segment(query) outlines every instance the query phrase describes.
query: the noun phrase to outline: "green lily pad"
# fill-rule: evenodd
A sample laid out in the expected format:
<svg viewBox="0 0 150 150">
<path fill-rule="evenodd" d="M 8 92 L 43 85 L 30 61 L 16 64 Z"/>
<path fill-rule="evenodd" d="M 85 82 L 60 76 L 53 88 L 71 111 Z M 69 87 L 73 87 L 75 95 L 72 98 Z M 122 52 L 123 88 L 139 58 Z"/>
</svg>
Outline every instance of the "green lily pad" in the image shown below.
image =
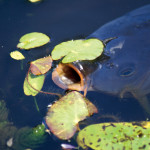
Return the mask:
<svg viewBox="0 0 150 150">
<path fill-rule="evenodd" d="M 26 49 L 26 50 L 37 47 L 47 44 L 50 40 L 50 38 L 46 35 L 42 33 L 34 32 L 26 34 L 25 35 L 21 37 L 19 42 L 21 43 L 18 43 L 17 47 L 21 49 Z"/>
<path fill-rule="evenodd" d="M 34 76 L 34 75 L 30 73 L 26 76 L 23 87 L 25 95 L 30 96 L 30 95 L 35 96 L 37 95 L 42 88 L 44 83 L 45 76 L 44 75 Z M 27 80 L 28 77 L 28 82 Z"/>
<path fill-rule="evenodd" d="M 16 50 L 16 51 L 11 52 L 10 54 L 11 58 L 12 58 L 16 60 L 20 60 L 25 59 L 25 58 L 22 53 Z"/>
<path fill-rule="evenodd" d="M 103 42 L 97 39 L 88 39 L 86 40 L 74 40 L 61 43 L 59 45 L 55 46 L 52 52 L 52 58 L 53 60 L 57 60 L 63 57 L 64 57 L 62 61 L 64 63 L 68 63 L 73 62 L 79 60 L 92 60 L 96 58 L 102 54 L 104 47 Z"/>
<path fill-rule="evenodd" d="M 132 123 L 126 122 L 123 122 L 119 123 L 103 123 L 90 125 L 86 127 L 80 131 L 77 137 L 77 141 L 78 145 L 84 149 L 91 148 L 95 150 L 102 150 L 117 149 L 115 150 L 128 149 L 126 150 L 133 149 L 137 150 L 140 149 L 147 149 L 149 148 L 150 130 L 150 122 L 130 122 Z"/>
<path fill-rule="evenodd" d="M 79 121 L 83 120 L 88 116 L 89 116 L 94 113 L 97 113 L 97 109 L 91 102 L 86 99 L 86 103 L 85 100 L 85 98 L 79 93 L 75 91 L 72 91 L 63 97 L 58 101 L 55 102 L 49 109 L 45 119 L 46 121 L 46 123 L 52 133 L 60 139 L 66 140 L 71 138 L 74 135 L 78 128 L 78 125 Z M 87 106 L 87 103 L 89 103 L 90 107 Z"/>
<path fill-rule="evenodd" d="M 52 60 L 51 56 L 46 57 L 42 58 L 41 58 L 31 62 L 30 65 L 30 71 L 33 73 L 31 74 L 38 75 L 39 75 L 47 73 L 51 68 L 52 64 Z"/>
</svg>

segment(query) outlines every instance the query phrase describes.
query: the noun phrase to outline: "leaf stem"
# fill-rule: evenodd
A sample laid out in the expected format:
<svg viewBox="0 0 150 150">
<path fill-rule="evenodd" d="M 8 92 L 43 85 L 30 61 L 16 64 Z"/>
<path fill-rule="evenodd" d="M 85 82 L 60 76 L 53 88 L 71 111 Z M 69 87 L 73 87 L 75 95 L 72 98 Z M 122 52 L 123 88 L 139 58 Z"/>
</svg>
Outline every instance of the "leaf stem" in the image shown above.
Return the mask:
<svg viewBox="0 0 150 150">
<path fill-rule="evenodd" d="M 27 75 L 26 79 L 27 77 L 27 81 L 30 87 L 36 91 L 40 93 L 52 95 L 55 95 L 59 97 L 59 98 L 63 96 L 62 95 L 58 93 L 54 93 L 42 91 L 40 91 L 33 87 L 29 81 L 28 77 L 29 75 L 31 66 L 30 65 Z"/>
<path fill-rule="evenodd" d="M 33 96 L 34 101 L 37 111 L 40 112 L 37 102 L 36 98 L 37 97 Z"/>
</svg>

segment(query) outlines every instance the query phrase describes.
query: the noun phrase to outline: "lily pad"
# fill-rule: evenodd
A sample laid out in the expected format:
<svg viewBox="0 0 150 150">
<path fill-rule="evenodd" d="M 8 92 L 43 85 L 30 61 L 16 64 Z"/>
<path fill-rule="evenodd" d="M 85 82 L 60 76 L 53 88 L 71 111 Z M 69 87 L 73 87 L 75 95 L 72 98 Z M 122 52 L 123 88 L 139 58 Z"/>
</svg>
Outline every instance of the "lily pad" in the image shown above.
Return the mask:
<svg viewBox="0 0 150 150">
<path fill-rule="evenodd" d="M 31 62 L 30 67 L 30 71 L 33 72 L 31 73 L 35 75 L 39 75 L 47 73 L 51 68 L 52 64 L 52 60 L 51 56 L 46 57 L 42 58 L 41 58 Z"/>
<path fill-rule="evenodd" d="M 64 57 L 62 61 L 64 63 L 68 63 L 73 62 L 79 60 L 92 60 L 96 58 L 102 54 L 104 47 L 103 42 L 97 39 L 89 39 L 85 40 L 74 40 L 61 43 L 59 45 L 55 46 L 52 52 L 52 58 L 53 60 L 57 60 L 63 57 Z"/>
<path fill-rule="evenodd" d="M 71 138 L 74 135 L 78 128 L 78 125 L 79 121 L 83 120 L 88 116 L 94 113 L 98 113 L 96 107 L 89 101 L 87 99 L 85 103 L 85 98 L 79 93 L 75 91 L 72 91 L 63 97 L 58 101 L 55 102 L 49 109 L 45 119 L 46 121 L 46 123 L 51 132 L 60 139 L 66 140 Z M 91 103 L 89 104 L 93 107 L 87 107 L 87 103 Z M 91 109 L 88 109 L 89 108 Z"/>
<path fill-rule="evenodd" d="M 23 86 L 25 95 L 30 96 L 30 95 L 35 96 L 37 95 L 42 88 L 44 83 L 45 76 L 44 75 L 34 76 L 33 74 L 29 73 L 26 77 L 24 83 L 24 85 Z"/>
<path fill-rule="evenodd" d="M 16 50 L 16 51 L 11 52 L 10 54 L 11 58 L 12 58 L 16 60 L 20 60 L 25 59 L 25 58 L 22 53 Z"/>
<path fill-rule="evenodd" d="M 37 47 L 47 44 L 50 40 L 50 38 L 46 35 L 42 33 L 34 32 L 26 34 L 25 35 L 21 37 L 19 42 L 21 42 L 16 46 L 21 49 L 26 49 L 26 50 Z"/>
<path fill-rule="evenodd" d="M 80 131 L 77 137 L 77 141 L 78 145 L 84 149 L 91 148 L 95 150 L 99 150 L 116 149 L 128 149 L 126 150 L 132 149 L 136 149 L 134 150 L 141 149 L 147 149 L 149 148 L 150 130 L 150 122 L 145 122 L 132 122 L 110 123 L 106 123 L 94 124 L 86 127 Z"/>
<path fill-rule="evenodd" d="M 42 1 L 40 0 L 29 0 L 30 2 L 35 3 Z"/>
</svg>

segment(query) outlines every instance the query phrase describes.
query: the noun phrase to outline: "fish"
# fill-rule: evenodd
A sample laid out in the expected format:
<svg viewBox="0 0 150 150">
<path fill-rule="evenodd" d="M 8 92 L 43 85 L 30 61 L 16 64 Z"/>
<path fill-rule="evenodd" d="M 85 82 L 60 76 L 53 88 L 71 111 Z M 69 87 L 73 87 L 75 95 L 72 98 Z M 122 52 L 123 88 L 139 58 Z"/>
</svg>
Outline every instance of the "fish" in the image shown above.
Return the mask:
<svg viewBox="0 0 150 150">
<path fill-rule="evenodd" d="M 134 10 L 116 19 L 105 24 L 86 38 L 87 39 L 92 38 L 96 38 L 100 40 L 104 43 L 104 50 L 103 54 L 94 60 L 90 61 L 78 61 L 71 63 L 65 64 L 59 63 L 52 74 L 52 78 L 55 84 L 64 89 L 82 91 L 86 89 L 89 91 L 98 91 L 119 96 L 119 97 L 123 98 L 130 94 L 139 101 L 139 102 L 148 114 L 150 115 L 150 103 L 148 97 L 150 93 L 150 5 L 147 5 L 140 8 Z"/>
</svg>

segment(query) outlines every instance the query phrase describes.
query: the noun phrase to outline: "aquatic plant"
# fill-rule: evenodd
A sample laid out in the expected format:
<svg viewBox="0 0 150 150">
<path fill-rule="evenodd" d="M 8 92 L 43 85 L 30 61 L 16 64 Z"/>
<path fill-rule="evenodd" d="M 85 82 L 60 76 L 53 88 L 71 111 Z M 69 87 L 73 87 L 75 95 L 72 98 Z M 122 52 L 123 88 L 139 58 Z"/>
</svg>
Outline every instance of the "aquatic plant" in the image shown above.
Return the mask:
<svg viewBox="0 0 150 150">
<path fill-rule="evenodd" d="M 43 1 L 41 0 L 27 0 L 32 3 L 37 3 Z"/>
<path fill-rule="evenodd" d="M 150 134 L 150 122 L 144 121 L 146 122 L 129 122 L 109 123 L 103 123 L 90 125 L 86 127 L 80 131 L 77 137 L 77 143 L 84 149 L 91 148 L 95 150 L 117 149 L 136 149 L 134 150 L 141 149 L 149 149 L 150 141 L 149 142 Z"/>
<path fill-rule="evenodd" d="M 27 76 L 24 81 L 23 87 L 25 95 L 26 95 L 30 96 L 28 95 L 36 96 L 42 88 L 44 83 L 45 77 L 45 75 L 34 76 L 33 74 L 29 73 L 28 72 Z"/>
<path fill-rule="evenodd" d="M 32 48 L 38 47 L 46 44 L 49 42 L 50 42 L 50 38 L 46 35 L 42 33 L 36 32 L 31 32 L 33 33 L 29 33 L 22 36 L 19 41 L 21 43 L 18 43 L 17 47 L 21 49 L 25 49 L 28 50 Z"/>
<path fill-rule="evenodd" d="M 11 58 L 15 59 L 16 60 L 20 60 L 25 59 L 24 55 L 20 52 L 17 50 L 16 51 L 12 51 L 10 54 Z"/>
<path fill-rule="evenodd" d="M 31 62 L 30 65 L 29 71 L 30 70 L 32 74 L 37 75 L 41 75 L 47 73 L 51 68 L 52 64 L 52 60 L 51 56 L 46 56 L 48 57 L 41 58 Z"/>
<path fill-rule="evenodd" d="M 9 112 L 7 108 L 6 109 L 6 104 L 4 100 L 0 100 L 0 122 L 7 121 L 8 121 L 8 114 Z"/>
<path fill-rule="evenodd" d="M 62 63 L 68 63 L 80 60 L 92 60 L 98 57 L 102 54 L 104 47 L 103 42 L 97 39 L 91 39 L 83 40 L 79 39 L 81 40 L 73 40 L 61 43 L 54 47 L 54 48 L 51 55 L 52 55 L 52 59 L 55 60 L 61 59 L 63 57 Z"/>
<path fill-rule="evenodd" d="M 60 139 L 66 140 L 71 138 L 79 128 L 78 123 L 86 118 L 86 117 L 98 112 L 97 108 L 88 100 L 82 95 L 79 92 L 73 91 L 71 92 L 70 92 L 54 103 L 49 109 L 47 114 L 45 118 L 47 126 L 48 126 L 50 131 L 56 136 Z"/>
<path fill-rule="evenodd" d="M 97 39 L 89 39 L 85 40 L 75 40 L 64 42 L 56 46 L 55 47 L 52 52 L 52 58 L 49 56 L 42 58 L 36 60 L 31 62 L 30 65 L 27 75 L 24 82 L 24 91 L 25 95 L 30 95 L 34 96 L 38 94 L 39 92 L 42 93 L 60 96 L 60 94 L 56 93 L 47 92 L 41 91 L 42 87 L 44 83 L 44 73 L 45 74 L 51 69 L 52 63 L 53 60 L 57 60 L 63 57 L 64 57 L 62 61 L 64 63 L 66 63 L 81 60 L 92 60 L 100 56 L 104 50 L 104 46 L 103 42 Z M 42 33 L 34 32 L 26 34 L 20 38 L 20 43 L 16 46 L 19 48 L 29 50 L 29 49 L 41 46 L 49 42 L 50 38 L 46 35 Z M 19 52 L 20 51 L 10 52 L 10 56 L 15 59 L 24 59 L 24 56 Z M 39 77 L 37 76 L 39 75 L 43 75 L 43 76 Z M 31 72 L 32 74 L 29 73 Z"/>
<path fill-rule="evenodd" d="M 17 130 L 18 129 L 14 126 L 13 125 L 10 121 L 9 123 L 8 116 L 8 114 L 9 112 L 6 106 L 6 104 L 4 100 L 1 100 L 0 103 L 0 149 L 2 150 L 6 149 L 4 150 L 8 150 L 11 148 L 7 147 L 12 145 L 10 144 L 12 143 L 7 143 L 7 142 L 9 139 L 13 137 Z M 6 145 L 8 144 L 8 146 Z"/>
<path fill-rule="evenodd" d="M 25 127 L 18 130 L 17 131 L 14 137 L 13 144 L 12 148 L 18 150 L 24 150 L 28 148 L 31 149 L 39 148 L 44 142 L 45 144 L 48 135 L 45 131 L 45 127 L 42 123 L 41 125 L 37 125 L 39 126 L 33 128 Z"/>
<path fill-rule="evenodd" d="M 48 135 L 45 131 L 45 126 L 42 124 L 39 125 L 33 128 L 29 127 L 18 128 L 13 125 L 13 123 L 8 120 L 8 114 L 9 112 L 7 108 L 6 109 L 6 104 L 4 100 L 1 100 L 0 103 L 0 150 L 11 150 L 9 149 L 18 150 L 24 150 L 28 148 L 32 149 L 37 148 L 39 148 L 46 140 Z"/>
</svg>

